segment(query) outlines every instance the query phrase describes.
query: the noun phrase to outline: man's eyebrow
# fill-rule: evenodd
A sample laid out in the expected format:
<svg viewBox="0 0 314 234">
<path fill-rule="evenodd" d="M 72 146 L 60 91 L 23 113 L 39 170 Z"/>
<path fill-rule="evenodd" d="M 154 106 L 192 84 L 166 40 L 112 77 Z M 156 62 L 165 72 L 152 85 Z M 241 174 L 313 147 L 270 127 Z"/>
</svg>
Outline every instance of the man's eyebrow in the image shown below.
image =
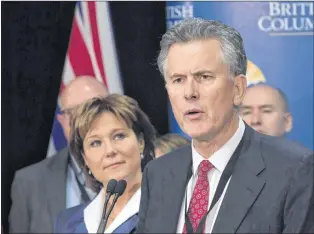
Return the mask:
<svg viewBox="0 0 314 234">
<path fill-rule="evenodd" d="M 274 108 L 274 106 L 270 104 L 263 104 L 265 105 L 260 105 L 259 108 Z"/>
<path fill-rule="evenodd" d="M 205 74 L 205 73 L 214 74 L 213 72 L 209 70 L 203 69 L 204 70 L 199 70 L 195 72 L 191 73 L 191 75 L 195 76 L 199 76 Z"/>
<path fill-rule="evenodd" d="M 173 74 L 168 78 L 172 79 L 180 77 L 184 77 L 185 75 L 179 73 L 175 73 Z"/>
<path fill-rule="evenodd" d="M 242 105 L 241 104 L 240 109 L 251 109 L 253 107 L 246 105 Z"/>
</svg>

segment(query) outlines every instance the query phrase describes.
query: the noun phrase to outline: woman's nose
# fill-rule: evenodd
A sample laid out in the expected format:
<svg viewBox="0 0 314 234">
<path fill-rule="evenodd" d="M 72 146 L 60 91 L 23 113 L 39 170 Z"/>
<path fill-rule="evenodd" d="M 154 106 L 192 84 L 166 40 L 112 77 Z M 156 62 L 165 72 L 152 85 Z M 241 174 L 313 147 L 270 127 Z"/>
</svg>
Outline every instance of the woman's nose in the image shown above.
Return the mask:
<svg viewBox="0 0 314 234">
<path fill-rule="evenodd" d="M 105 145 L 105 156 L 108 157 L 114 157 L 116 155 L 116 151 L 114 146 L 111 142 L 107 142 Z"/>
</svg>

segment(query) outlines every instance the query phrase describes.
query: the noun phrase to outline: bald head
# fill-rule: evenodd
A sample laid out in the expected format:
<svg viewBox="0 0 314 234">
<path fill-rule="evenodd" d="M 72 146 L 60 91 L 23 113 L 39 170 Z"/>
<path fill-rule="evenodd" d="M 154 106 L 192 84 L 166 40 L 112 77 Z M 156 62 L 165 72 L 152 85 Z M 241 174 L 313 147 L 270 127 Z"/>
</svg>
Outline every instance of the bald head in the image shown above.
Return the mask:
<svg viewBox="0 0 314 234">
<path fill-rule="evenodd" d="M 260 132 L 268 135 L 277 136 L 282 136 L 286 133 L 290 131 L 292 127 L 292 118 L 290 113 L 289 113 L 287 100 L 285 94 L 281 90 L 277 89 L 265 84 L 257 84 L 259 85 L 252 86 L 247 89 L 244 99 L 240 108 L 240 114 L 244 121 L 256 130 Z"/>
<path fill-rule="evenodd" d="M 92 98 L 99 96 L 106 96 L 108 95 L 108 91 L 106 87 L 100 82 L 96 79 L 92 77 L 88 76 L 81 76 L 76 78 L 67 85 L 63 91 L 60 98 L 62 109 L 65 109 L 72 108 Z"/>
<path fill-rule="evenodd" d="M 61 94 L 60 99 L 61 103 L 61 109 L 64 113 L 57 116 L 59 122 L 63 128 L 64 134 L 67 140 L 69 140 L 70 130 L 69 117 L 66 110 L 69 110 L 88 100 L 98 96 L 107 96 L 108 92 L 107 88 L 100 82 L 96 79 L 92 77 L 88 76 L 81 76 L 76 78 L 67 85 Z"/>
<path fill-rule="evenodd" d="M 273 102 L 277 102 L 278 106 L 285 112 L 289 112 L 288 102 L 286 96 L 280 89 L 272 87 L 272 86 L 265 84 L 261 83 L 263 84 L 259 84 L 251 86 L 247 88 L 246 95 L 244 99 L 245 102 L 249 102 L 250 98 L 258 96 L 260 100 L 265 100 L 267 96 L 269 100 L 270 98 Z"/>
</svg>

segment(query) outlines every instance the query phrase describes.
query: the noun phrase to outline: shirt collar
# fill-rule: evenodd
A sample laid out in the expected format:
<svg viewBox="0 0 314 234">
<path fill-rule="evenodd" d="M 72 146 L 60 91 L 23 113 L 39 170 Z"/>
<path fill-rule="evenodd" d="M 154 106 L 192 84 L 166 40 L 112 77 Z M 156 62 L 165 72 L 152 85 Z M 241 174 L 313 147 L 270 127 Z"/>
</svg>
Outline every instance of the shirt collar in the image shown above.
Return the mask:
<svg viewBox="0 0 314 234">
<path fill-rule="evenodd" d="M 86 227 L 88 231 L 88 233 L 96 233 L 100 222 L 101 220 L 103 208 L 105 200 L 105 192 L 103 188 L 100 192 L 92 202 L 85 208 L 84 213 L 84 219 Z M 141 189 L 140 187 L 117 216 L 110 226 L 107 227 L 106 230 L 107 233 L 111 233 L 118 227 L 128 219 L 134 215 L 138 213 L 140 204 L 141 193 Z"/>
<path fill-rule="evenodd" d="M 191 144 L 192 145 L 193 175 L 196 176 L 198 168 L 200 164 L 203 160 L 209 160 L 212 165 L 218 170 L 222 173 L 226 166 L 228 162 L 242 138 L 244 133 L 245 127 L 245 125 L 243 121 L 240 117 L 238 117 L 239 121 L 238 129 L 230 139 L 217 151 L 208 159 L 206 159 L 201 155 L 197 152 L 193 145 L 193 140 Z"/>
<path fill-rule="evenodd" d="M 73 166 L 75 171 L 80 174 L 82 173 L 82 170 L 78 164 L 77 159 L 71 154 L 70 153 L 70 158 L 71 162 L 70 162 L 72 166 Z"/>
<path fill-rule="evenodd" d="M 86 181 L 86 177 L 83 172 L 83 171 L 78 164 L 77 159 L 71 154 L 69 154 L 69 166 L 73 171 L 75 177 L 73 178 L 75 182 L 73 183 L 79 183 L 82 185 L 86 192 L 89 198 L 91 199 L 95 198 L 96 194 L 91 188 L 87 186 Z M 77 178 L 78 181 L 77 182 L 75 178 Z"/>
</svg>

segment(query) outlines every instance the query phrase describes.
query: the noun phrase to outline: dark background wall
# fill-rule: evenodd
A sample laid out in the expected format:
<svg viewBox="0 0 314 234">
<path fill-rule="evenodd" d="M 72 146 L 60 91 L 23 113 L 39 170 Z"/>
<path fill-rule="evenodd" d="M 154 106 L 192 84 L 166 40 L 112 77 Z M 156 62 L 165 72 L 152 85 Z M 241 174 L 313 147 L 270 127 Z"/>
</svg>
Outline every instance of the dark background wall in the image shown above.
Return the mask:
<svg viewBox="0 0 314 234">
<path fill-rule="evenodd" d="M 10 188 L 15 171 L 45 158 L 55 109 L 58 91 L 60 85 L 63 65 L 70 33 L 75 2 L 1 2 L 2 38 L 2 69 L 1 74 L 2 108 L 1 174 L 1 208 L 2 223 L 5 234 L 8 229 L 8 215 L 11 204 L 10 197 Z M 160 134 L 168 133 L 167 104 L 167 99 L 163 81 L 158 72 L 155 64 L 159 46 L 159 41 L 165 30 L 165 2 L 111 2 L 110 6 L 120 68 L 125 94 L 135 98 L 143 109 L 148 115 Z"/>
</svg>

